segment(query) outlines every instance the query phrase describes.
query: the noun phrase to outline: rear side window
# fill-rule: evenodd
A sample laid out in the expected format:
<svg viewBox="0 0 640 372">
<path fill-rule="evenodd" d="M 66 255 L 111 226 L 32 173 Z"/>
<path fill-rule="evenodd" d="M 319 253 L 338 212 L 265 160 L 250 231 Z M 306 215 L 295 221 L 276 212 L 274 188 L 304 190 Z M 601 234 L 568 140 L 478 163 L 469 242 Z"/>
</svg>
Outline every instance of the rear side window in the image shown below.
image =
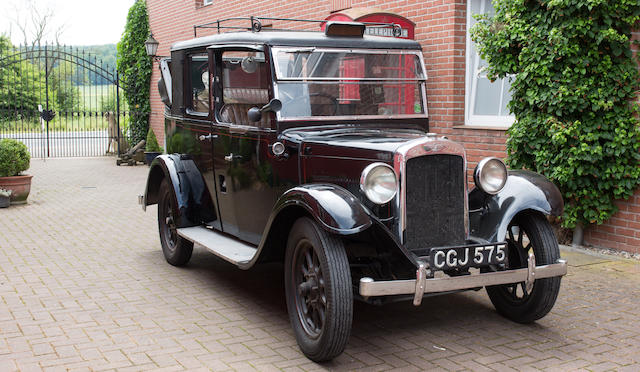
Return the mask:
<svg viewBox="0 0 640 372">
<path fill-rule="evenodd" d="M 209 97 L 210 87 L 209 81 L 210 77 L 208 65 L 208 56 L 204 53 L 189 56 L 189 66 L 191 97 L 189 108 L 194 112 L 199 113 L 204 113 L 208 114 L 210 105 Z"/>
</svg>

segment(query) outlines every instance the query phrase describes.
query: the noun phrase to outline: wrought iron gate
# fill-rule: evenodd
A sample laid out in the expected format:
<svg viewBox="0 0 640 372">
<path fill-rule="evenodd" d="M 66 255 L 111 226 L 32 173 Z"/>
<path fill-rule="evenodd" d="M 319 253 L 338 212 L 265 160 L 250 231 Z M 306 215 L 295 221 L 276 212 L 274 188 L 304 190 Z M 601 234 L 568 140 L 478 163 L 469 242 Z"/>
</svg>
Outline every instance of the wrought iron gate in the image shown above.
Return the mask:
<svg viewBox="0 0 640 372">
<path fill-rule="evenodd" d="M 129 114 L 122 98 L 121 86 L 117 69 L 76 48 L 56 45 L 47 45 L 40 47 L 4 47 L 0 46 L 0 138 L 14 138 L 26 144 L 33 157 L 99 156 L 126 150 L 129 133 L 126 124 Z"/>
</svg>

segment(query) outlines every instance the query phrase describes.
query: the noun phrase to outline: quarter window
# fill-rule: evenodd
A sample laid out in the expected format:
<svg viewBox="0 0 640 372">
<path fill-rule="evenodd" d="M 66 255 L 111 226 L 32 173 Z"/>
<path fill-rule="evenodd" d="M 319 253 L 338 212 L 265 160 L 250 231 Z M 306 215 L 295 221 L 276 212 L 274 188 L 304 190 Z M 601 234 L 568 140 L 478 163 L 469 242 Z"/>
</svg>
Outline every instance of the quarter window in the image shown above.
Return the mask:
<svg viewBox="0 0 640 372">
<path fill-rule="evenodd" d="M 189 55 L 189 66 L 190 82 L 191 96 L 190 109 L 196 113 L 209 114 L 209 77 L 208 58 L 206 54 Z"/>
<path fill-rule="evenodd" d="M 467 48 L 465 114 L 467 126 L 483 126 L 508 127 L 514 122 L 514 117 L 507 108 L 507 104 L 511 100 L 510 83 L 510 78 L 501 79 L 491 82 L 487 77 L 485 69 L 488 64 L 478 55 L 475 45 L 471 39 L 468 31 L 476 22 L 473 15 L 480 14 L 491 14 L 495 12 L 491 0 L 468 0 L 467 5 Z"/>
</svg>

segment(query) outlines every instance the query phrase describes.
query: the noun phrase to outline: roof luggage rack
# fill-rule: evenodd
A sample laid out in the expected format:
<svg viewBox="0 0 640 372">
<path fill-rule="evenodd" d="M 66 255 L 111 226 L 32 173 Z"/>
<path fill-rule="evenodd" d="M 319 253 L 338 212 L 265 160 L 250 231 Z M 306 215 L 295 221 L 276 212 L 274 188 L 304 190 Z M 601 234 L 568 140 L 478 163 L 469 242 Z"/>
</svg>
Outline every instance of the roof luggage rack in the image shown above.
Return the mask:
<svg viewBox="0 0 640 372">
<path fill-rule="evenodd" d="M 194 32 L 194 37 L 197 37 L 197 29 L 217 29 L 218 34 L 222 30 L 242 30 L 256 32 L 260 32 L 263 28 L 262 21 L 280 21 L 323 24 L 340 23 L 347 25 L 354 25 L 379 28 L 391 28 L 394 37 L 400 37 L 402 33 L 401 26 L 397 24 L 393 23 L 365 22 L 336 22 L 324 20 L 315 20 L 301 19 L 285 18 L 263 17 L 249 16 L 251 17 L 234 17 L 222 19 L 212 22 L 193 26 Z M 227 25 L 223 23 L 228 23 L 232 21 L 250 21 L 250 27 Z M 273 31 L 290 31 L 294 29 L 284 29 L 274 28 L 270 26 L 264 26 L 264 28 Z M 309 30 L 295 30 L 298 31 L 311 31 Z"/>
</svg>

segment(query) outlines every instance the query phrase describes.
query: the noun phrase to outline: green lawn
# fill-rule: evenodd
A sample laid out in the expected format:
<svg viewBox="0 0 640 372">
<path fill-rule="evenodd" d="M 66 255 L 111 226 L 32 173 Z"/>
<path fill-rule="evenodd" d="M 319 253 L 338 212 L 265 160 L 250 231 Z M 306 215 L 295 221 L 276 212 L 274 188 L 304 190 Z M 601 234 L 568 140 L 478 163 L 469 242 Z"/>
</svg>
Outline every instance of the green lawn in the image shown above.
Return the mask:
<svg viewBox="0 0 640 372">
<path fill-rule="evenodd" d="M 103 111 L 102 103 L 108 99 L 108 97 L 116 97 L 116 89 L 115 85 L 85 85 L 77 87 L 80 95 L 80 108 L 89 111 Z M 120 107 L 121 111 L 125 109 L 124 97 L 121 89 L 120 94 Z"/>
<path fill-rule="evenodd" d="M 85 131 L 104 130 L 108 129 L 108 119 L 100 113 L 90 112 L 75 112 L 73 113 L 57 113 L 55 118 L 48 123 L 49 131 Z M 41 122 L 35 118 L 30 120 L 21 120 L 9 122 L 5 121 L 0 123 L 0 134 L 14 134 L 28 132 L 41 132 Z M 125 125 L 125 114 L 120 114 L 120 126 L 122 129 Z"/>
<path fill-rule="evenodd" d="M 108 122 L 104 114 L 106 111 L 116 111 L 115 107 L 116 85 L 85 85 L 83 86 L 78 86 L 79 98 L 79 105 L 72 111 L 59 111 L 54 109 L 56 115 L 49 123 L 49 131 L 84 131 L 103 130 L 108 128 Z M 21 117 L 11 112 L 7 113 L 12 116 L 17 116 L 12 120 L 0 120 L 0 134 L 12 134 L 24 132 L 39 132 L 41 129 L 41 123 L 38 117 L 38 113 L 34 111 L 25 112 L 21 115 L 31 115 L 31 117 Z M 124 113 L 128 110 L 122 90 L 120 92 L 120 127 L 125 128 L 125 117 Z M 109 97 L 113 97 L 113 101 L 110 106 L 107 103 Z"/>
</svg>

